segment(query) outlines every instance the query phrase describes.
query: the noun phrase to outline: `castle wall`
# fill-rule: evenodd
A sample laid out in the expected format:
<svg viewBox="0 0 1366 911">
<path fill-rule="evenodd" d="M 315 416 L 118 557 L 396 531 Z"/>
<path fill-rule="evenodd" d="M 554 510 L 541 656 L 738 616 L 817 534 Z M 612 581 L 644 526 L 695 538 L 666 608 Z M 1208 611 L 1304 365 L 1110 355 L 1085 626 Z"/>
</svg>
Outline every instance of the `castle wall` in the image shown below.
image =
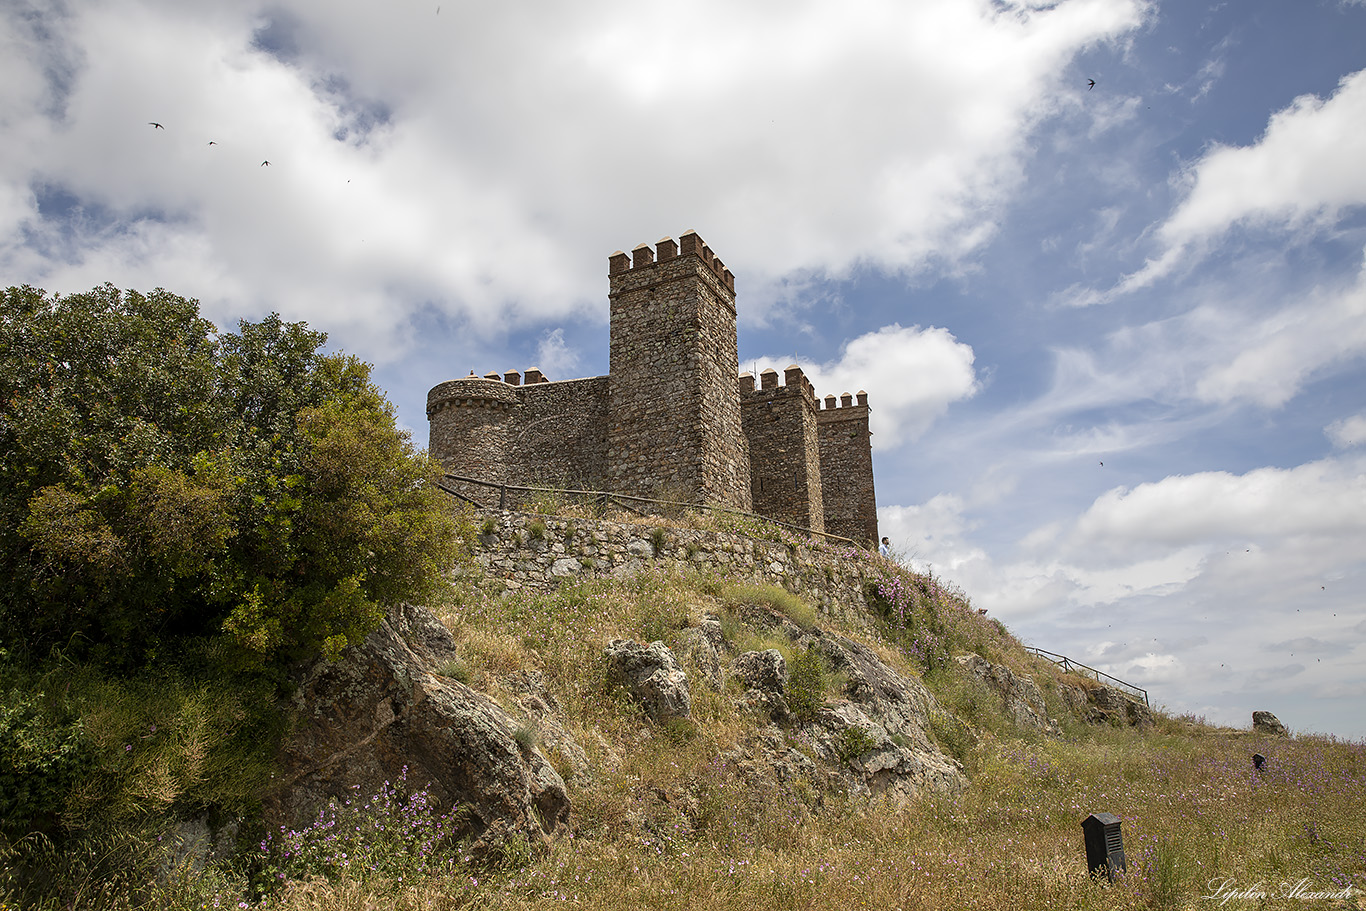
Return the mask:
<svg viewBox="0 0 1366 911">
<path fill-rule="evenodd" d="M 429 453 L 446 467 L 447 471 L 496 483 L 511 481 L 508 472 L 508 447 L 514 422 L 513 412 L 519 407 L 515 388 L 499 381 L 472 376 L 442 383 L 428 392 L 427 414 L 430 424 Z M 482 501 L 487 499 L 487 492 L 471 488 L 460 493 Z"/>
<path fill-rule="evenodd" d="M 816 539 L 791 543 L 750 538 L 740 534 L 578 518 L 568 519 L 505 511 L 487 513 L 496 526 L 476 538 L 471 565 L 455 567 L 494 592 L 523 590 L 549 592 L 564 584 L 600 578 L 620 578 L 642 572 L 718 572 L 784 588 L 808 600 L 823 616 L 857 628 L 872 629 L 875 612 L 866 604 L 865 587 L 886 575 L 884 563 L 876 554 Z"/>
<path fill-rule="evenodd" d="M 607 482 L 609 399 L 609 377 L 600 377 L 543 383 L 520 387 L 521 406 L 518 410 L 509 448 L 509 464 L 524 484 L 591 490 L 605 489 Z"/>
<path fill-rule="evenodd" d="M 817 531 L 826 531 L 817 427 L 818 402 L 808 380 L 795 364 L 785 370 L 786 385 L 778 385 L 778 373 L 771 369 L 763 372 L 759 389 L 755 389 L 754 377 L 746 374 L 741 377 L 741 403 L 743 426 L 750 448 L 753 510 L 759 514 Z"/>
<path fill-rule="evenodd" d="M 748 444 L 741 426 L 733 276 L 692 231 L 675 241 L 665 238 L 655 250 L 640 244 L 630 256 L 619 252 L 609 258 L 610 306 L 610 411 L 608 471 L 612 489 L 620 493 L 698 500 L 744 509 L 751 508 Z"/>
<path fill-rule="evenodd" d="M 766 371 L 759 390 L 752 376 L 739 377 L 734 276 L 693 231 L 675 241 L 666 239 L 609 257 L 610 375 L 549 383 L 536 368 L 526 371 L 526 386 L 517 372 L 466 377 L 437 385 L 428 393 L 429 451 L 449 472 L 496 484 L 578 488 L 729 506 L 818 531 L 869 542 L 878 539 L 866 394 L 825 397 L 823 409 L 802 369 L 792 364 L 780 385 L 775 371 Z M 462 493 L 484 504 L 490 501 L 489 489 L 470 484 Z"/>
<path fill-rule="evenodd" d="M 878 530 L 873 475 L 867 394 L 859 391 L 856 404 L 848 392 L 841 396 L 838 406 L 834 394 L 825 397 L 825 406 L 817 415 L 821 480 L 826 532 L 860 541 L 875 542 L 878 538 Z"/>
<path fill-rule="evenodd" d="M 518 373 L 490 374 L 485 378 L 469 377 L 441 384 L 428 393 L 428 418 L 431 423 L 429 453 L 443 463 L 448 472 L 489 482 L 602 490 L 606 483 L 609 380 L 607 376 L 555 382 L 545 381 L 538 370 L 529 370 L 527 386 L 517 385 Z M 481 502 L 489 501 L 488 489 L 472 485 L 459 491 Z"/>
</svg>

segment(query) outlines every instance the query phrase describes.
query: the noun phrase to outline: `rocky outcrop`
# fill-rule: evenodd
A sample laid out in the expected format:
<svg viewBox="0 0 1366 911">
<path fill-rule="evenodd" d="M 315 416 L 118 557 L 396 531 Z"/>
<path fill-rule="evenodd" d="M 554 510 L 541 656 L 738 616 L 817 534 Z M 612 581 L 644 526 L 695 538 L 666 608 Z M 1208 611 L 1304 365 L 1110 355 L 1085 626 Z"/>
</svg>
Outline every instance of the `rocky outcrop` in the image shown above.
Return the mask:
<svg viewBox="0 0 1366 911">
<path fill-rule="evenodd" d="M 650 718 L 657 722 L 690 717 L 691 703 L 686 672 L 679 665 L 672 651 L 661 641 L 646 644 L 629 640 L 617 639 L 610 642 L 604 652 L 613 679 L 626 687 Z"/>
<path fill-rule="evenodd" d="M 799 777 L 826 788 L 839 787 L 851 794 L 906 799 L 933 792 L 955 792 L 967 784 L 959 763 L 939 750 L 928 734 L 932 717 L 949 715 L 919 680 L 899 674 L 868 647 L 852 639 L 816 628 L 804 629 L 779 613 L 757 605 L 740 609 L 746 621 L 789 639 L 795 650 L 815 649 L 828 676 L 844 682 L 839 694 L 830 694 L 813 716 L 802 718 L 773 709 L 788 706 L 791 670 L 776 649 L 743 653 L 732 662 L 731 672 L 746 685 L 740 701 L 748 706 L 762 705 L 780 725 L 763 728 L 744 745 L 742 767 L 767 767 L 780 782 Z"/>
<path fill-rule="evenodd" d="M 954 657 L 956 661 L 970 674 L 984 683 L 1002 699 L 1004 709 L 1019 727 L 1030 729 L 1056 736 L 1061 733 L 1056 721 L 1048 717 L 1046 706 L 1042 692 L 1031 677 L 1017 674 L 1004 665 L 993 664 L 981 656 L 973 653 Z"/>
<path fill-rule="evenodd" d="M 820 652 L 829 670 L 845 677 L 842 698 L 831 701 L 818 713 L 810 732 L 816 751 L 825 759 L 839 764 L 855 793 L 910 798 L 933 792 L 956 792 L 968 783 L 958 762 L 942 753 L 929 737 L 932 717 L 948 714 L 919 680 L 901 675 L 881 660 L 871 648 L 843 636 L 816 631 L 803 638 Z"/>
<path fill-rule="evenodd" d="M 413 788 L 425 788 L 438 805 L 463 808 L 475 852 L 495 848 L 510 836 L 525 836 L 535 844 L 567 822 L 570 808 L 564 782 L 551 765 L 519 734 L 522 724 L 489 698 L 450 678 L 437 675 L 433 669 L 455 657 L 455 643 L 441 622 L 424 608 L 400 604 L 362 644 L 348 649 L 337 662 L 320 659 L 303 670 L 292 702 L 296 720 L 279 756 L 279 783 L 265 804 L 266 825 L 300 827 L 309 823 L 328 802 L 377 792 L 382 784 L 404 778 Z"/>
<path fill-rule="evenodd" d="M 1268 711 L 1253 711 L 1252 716 L 1253 732 L 1272 736 L 1289 737 L 1289 732 L 1274 714 Z"/>
<path fill-rule="evenodd" d="M 1155 723 L 1155 717 L 1150 707 L 1116 688 L 1089 681 L 1085 684 L 1060 682 L 1058 686 L 1059 692 L 1072 713 L 1088 723 L 1097 724 L 1124 724 L 1137 727 L 1147 727 Z"/>
<path fill-rule="evenodd" d="M 787 669 L 785 659 L 777 649 L 769 649 L 762 651 L 751 651 L 743 653 L 736 657 L 731 666 L 732 673 L 745 684 L 744 704 L 763 713 L 773 720 L 782 722 L 790 718 L 790 709 L 786 700 Z"/>
</svg>

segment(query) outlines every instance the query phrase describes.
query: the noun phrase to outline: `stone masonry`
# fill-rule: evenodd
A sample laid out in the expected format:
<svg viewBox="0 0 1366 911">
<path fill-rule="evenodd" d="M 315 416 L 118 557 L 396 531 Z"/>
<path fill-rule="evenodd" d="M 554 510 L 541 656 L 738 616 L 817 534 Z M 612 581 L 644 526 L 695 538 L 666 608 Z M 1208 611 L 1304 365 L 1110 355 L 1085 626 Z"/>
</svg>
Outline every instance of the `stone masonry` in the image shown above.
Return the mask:
<svg viewBox="0 0 1366 911">
<path fill-rule="evenodd" d="M 868 543 L 878 538 L 866 392 L 826 397 L 823 405 L 799 366 L 788 366 L 780 386 L 776 371 L 764 371 L 757 386 L 752 374 L 739 374 L 734 276 L 694 231 L 609 256 L 610 370 L 608 376 L 550 382 L 538 371 L 494 373 L 442 382 L 428 392 L 429 450 L 449 472 L 491 483 L 563 487 L 725 506 Z M 486 501 L 487 491 L 460 491 Z"/>
</svg>

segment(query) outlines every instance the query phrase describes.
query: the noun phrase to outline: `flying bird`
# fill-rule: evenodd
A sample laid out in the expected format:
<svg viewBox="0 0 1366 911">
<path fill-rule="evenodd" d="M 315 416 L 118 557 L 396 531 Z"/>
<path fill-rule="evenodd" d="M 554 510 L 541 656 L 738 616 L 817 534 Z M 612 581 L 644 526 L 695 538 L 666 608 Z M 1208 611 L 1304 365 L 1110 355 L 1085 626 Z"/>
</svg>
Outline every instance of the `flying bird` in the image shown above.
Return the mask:
<svg viewBox="0 0 1366 911">
<path fill-rule="evenodd" d="M 218 144 L 214 141 L 209 141 L 208 144 L 210 147 Z"/>
<path fill-rule="evenodd" d="M 270 162 L 268 160 L 264 160 L 261 164 L 260 167 L 265 167 L 270 166 Z"/>
<path fill-rule="evenodd" d="M 1096 83 L 1094 79 L 1088 79 L 1088 91 L 1094 88 Z"/>
<path fill-rule="evenodd" d="M 152 125 L 155 129 L 159 129 L 164 130 L 164 126 L 160 123 L 156 122 L 149 122 L 149 125 Z"/>
</svg>

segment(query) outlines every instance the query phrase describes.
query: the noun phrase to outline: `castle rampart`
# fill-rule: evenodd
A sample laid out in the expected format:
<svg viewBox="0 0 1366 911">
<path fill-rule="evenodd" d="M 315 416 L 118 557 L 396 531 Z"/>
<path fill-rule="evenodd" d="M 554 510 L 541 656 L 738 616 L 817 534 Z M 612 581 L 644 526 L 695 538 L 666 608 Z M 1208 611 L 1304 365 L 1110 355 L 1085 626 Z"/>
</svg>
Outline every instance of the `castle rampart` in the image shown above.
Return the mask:
<svg viewBox="0 0 1366 911">
<path fill-rule="evenodd" d="M 856 406 L 847 392 L 840 407 L 827 395 L 824 409 L 800 366 L 788 366 L 781 385 L 776 371 L 764 371 L 757 390 L 753 375 L 739 376 L 734 275 L 694 231 L 609 256 L 610 371 L 607 376 L 551 382 L 537 369 L 471 376 L 437 385 L 429 392 L 430 450 L 451 472 L 495 483 L 543 484 L 716 504 L 747 510 L 812 529 L 872 542 L 877 534 L 866 394 L 861 392 Z"/>
<path fill-rule="evenodd" d="M 871 455 L 871 435 L 866 391 L 859 391 L 856 398 L 844 392 L 837 408 L 833 394 L 826 397 L 825 406 L 817 415 L 823 498 L 827 532 L 860 540 L 877 540 L 877 519 Z"/>
<path fill-rule="evenodd" d="M 785 369 L 783 385 L 778 385 L 778 373 L 771 369 L 761 372 L 759 389 L 754 389 L 754 377 L 747 373 L 741 376 L 740 386 L 743 426 L 751 451 L 751 487 L 754 509 L 758 513 L 818 531 L 826 531 L 822 492 L 816 415 L 819 407 L 814 391 L 800 367 L 794 364 Z"/>
</svg>

